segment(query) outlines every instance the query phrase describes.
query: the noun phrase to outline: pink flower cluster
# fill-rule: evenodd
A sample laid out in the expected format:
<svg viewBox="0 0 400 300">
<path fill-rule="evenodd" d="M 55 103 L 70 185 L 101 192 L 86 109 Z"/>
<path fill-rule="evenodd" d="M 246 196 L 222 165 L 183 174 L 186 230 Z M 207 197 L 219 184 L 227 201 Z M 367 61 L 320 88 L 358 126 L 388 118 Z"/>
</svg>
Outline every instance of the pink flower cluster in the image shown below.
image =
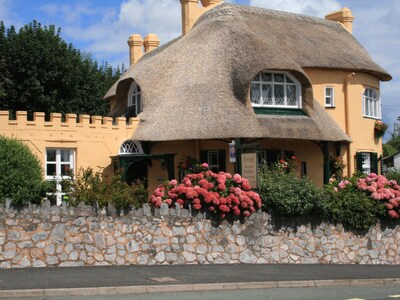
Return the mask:
<svg viewBox="0 0 400 300">
<path fill-rule="evenodd" d="M 172 207 L 177 203 L 182 207 L 188 207 L 190 204 L 193 209 L 198 211 L 203 210 L 211 212 L 213 215 L 218 216 L 223 220 L 227 215 L 243 217 L 242 216 L 248 217 L 254 212 L 262 207 L 261 199 L 259 195 L 252 190 L 248 180 L 237 174 L 232 175 L 224 172 L 215 173 L 209 170 L 206 170 L 196 174 L 189 174 L 178 184 L 177 180 L 172 180 L 167 184 L 159 186 L 149 198 L 149 203 L 159 208 L 163 202 Z M 203 168 L 209 167 L 202 164 Z"/>
<path fill-rule="evenodd" d="M 393 218 L 400 218 L 400 185 L 394 180 L 388 180 L 385 176 L 372 173 L 365 178 L 361 178 L 357 180 L 357 188 L 365 192 L 372 198 L 379 201 L 384 201 L 390 217 Z"/>
</svg>

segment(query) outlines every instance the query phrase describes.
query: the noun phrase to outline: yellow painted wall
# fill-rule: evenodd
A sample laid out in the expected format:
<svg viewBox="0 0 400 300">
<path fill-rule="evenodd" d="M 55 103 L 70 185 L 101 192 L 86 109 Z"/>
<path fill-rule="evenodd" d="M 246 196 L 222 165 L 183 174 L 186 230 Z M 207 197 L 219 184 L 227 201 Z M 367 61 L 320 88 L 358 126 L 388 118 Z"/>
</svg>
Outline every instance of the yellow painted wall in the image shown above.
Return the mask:
<svg viewBox="0 0 400 300">
<path fill-rule="evenodd" d="M 116 118 L 114 125 L 113 118 L 105 117 L 83 115 L 79 116 L 79 122 L 76 122 L 76 115 L 72 114 L 67 114 L 64 123 L 61 119 L 61 114 L 51 114 L 51 120 L 46 123 L 44 113 L 35 113 L 33 121 L 27 121 L 27 112 L 17 112 L 16 116 L 16 120 L 9 120 L 9 115 L 8 111 L 0 111 L 0 133 L 5 136 L 9 137 L 13 137 L 24 142 L 28 145 L 41 161 L 43 169 L 45 168 L 45 162 L 46 148 L 70 148 L 75 150 L 75 169 L 91 167 L 95 170 L 105 169 L 105 175 L 109 175 L 113 171 L 110 167 L 111 161 L 110 156 L 114 156 L 118 154 L 120 146 L 126 139 L 130 139 L 139 122 L 139 118 L 131 118 L 129 124 L 126 124 L 125 118 Z"/>
<path fill-rule="evenodd" d="M 382 138 L 376 139 L 374 136 L 374 129 L 375 119 L 363 117 L 362 108 L 362 98 L 365 88 L 370 87 L 379 91 L 380 86 L 380 82 L 377 77 L 364 73 L 345 71 L 324 70 L 314 69 L 305 69 L 306 72 L 313 86 L 314 97 L 323 107 L 325 104 L 325 98 L 324 94 L 326 85 L 334 87 L 334 98 L 335 108 L 326 108 L 326 112 L 332 116 L 345 132 L 346 130 L 345 105 L 346 81 L 348 82 L 347 93 L 349 115 L 347 126 L 347 134 L 351 137 L 353 142 L 342 150 L 346 164 L 351 167 L 346 169 L 349 176 L 355 172 L 354 157 L 357 152 L 377 152 L 379 157 L 382 153 Z M 346 156 L 350 147 L 350 155 Z"/>
</svg>

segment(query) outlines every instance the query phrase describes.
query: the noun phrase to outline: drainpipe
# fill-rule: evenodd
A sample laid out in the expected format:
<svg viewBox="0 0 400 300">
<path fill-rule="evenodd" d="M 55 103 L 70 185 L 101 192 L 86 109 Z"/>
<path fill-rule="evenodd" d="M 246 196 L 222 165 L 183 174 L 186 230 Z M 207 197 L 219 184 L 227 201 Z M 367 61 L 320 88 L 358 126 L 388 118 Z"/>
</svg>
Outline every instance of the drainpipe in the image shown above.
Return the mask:
<svg viewBox="0 0 400 300">
<path fill-rule="evenodd" d="M 348 74 L 345 80 L 344 85 L 344 98 L 345 118 L 345 131 L 347 135 L 351 137 L 350 126 L 349 105 L 348 88 L 350 80 L 350 79 L 356 75 L 353 71 L 351 74 Z M 347 159 L 347 176 L 351 178 L 351 165 L 352 161 L 351 156 L 351 149 L 352 151 L 351 143 L 348 144 Z"/>
</svg>

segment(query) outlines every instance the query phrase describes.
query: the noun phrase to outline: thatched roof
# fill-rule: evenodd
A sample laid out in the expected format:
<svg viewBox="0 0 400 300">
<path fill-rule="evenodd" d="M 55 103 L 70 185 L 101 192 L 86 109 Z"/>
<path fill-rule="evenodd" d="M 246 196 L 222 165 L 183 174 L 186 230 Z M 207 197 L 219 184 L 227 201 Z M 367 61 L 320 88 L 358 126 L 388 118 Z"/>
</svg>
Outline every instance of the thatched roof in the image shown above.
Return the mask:
<svg viewBox="0 0 400 300">
<path fill-rule="evenodd" d="M 126 106 L 126 96 L 133 79 L 141 86 L 143 103 L 143 112 L 139 115 L 141 120 L 133 139 L 147 141 L 225 138 L 260 138 L 265 137 L 336 141 L 351 141 L 336 123 L 313 99 L 311 83 L 303 69 L 307 67 L 336 69 L 371 73 L 382 80 L 391 80 L 390 75 L 373 61 L 363 47 L 339 23 L 306 16 L 230 4 L 221 4 L 203 15 L 188 34 L 144 55 L 139 61 L 124 74 L 117 84 L 107 93 L 106 98 L 115 95 L 119 105 L 111 114 L 119 115 Z M 250 82 L 261 70 L 284 70 L 293 74 L 302 85 L 302 96 L 303 106 L 306 116 L 286 116 L 256 115 L 248 100 Z"/>
</svg>

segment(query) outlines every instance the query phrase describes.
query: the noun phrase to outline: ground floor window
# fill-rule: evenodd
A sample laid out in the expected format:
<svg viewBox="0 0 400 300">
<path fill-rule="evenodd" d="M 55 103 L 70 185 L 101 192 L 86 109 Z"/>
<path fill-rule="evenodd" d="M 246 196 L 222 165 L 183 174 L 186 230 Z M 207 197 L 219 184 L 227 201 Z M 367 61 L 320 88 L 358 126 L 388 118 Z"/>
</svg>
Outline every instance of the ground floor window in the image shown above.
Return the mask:
<svg viewBox="0 0 400 300">
<path fill-rule="evenodd" d="M 60 205 L 64 195 L 66 194 L 63 188 L 63 181 L 66 180 L 71 179 L 71 173 L 74 168 L 75 152 L 73 149 L 57 148 L 46 148 L 46 163 L 45 168 L 46 180 L 53 183 L 54 191 L 47 196 L 54 198 L 57 205 Z"/>
<path fill-rule="evenodd" d="M 367 174 L 374 173 L 378 173 L 378 158 L 377 153 L 371 152 L 357 152 L 356 155 L 356 168 L 357 172 Z"/>
<path fill-rule="evenodd" d="M 226 171 L 226 155 L 225 150 L 208 150 L 204 151 L 201 151 L 201 158 L 200 156 L 201 163 L 206 162 L 208 165 L 210 170 L 216 173 L 217 173 L 221 171 Z"/>
</svg>

